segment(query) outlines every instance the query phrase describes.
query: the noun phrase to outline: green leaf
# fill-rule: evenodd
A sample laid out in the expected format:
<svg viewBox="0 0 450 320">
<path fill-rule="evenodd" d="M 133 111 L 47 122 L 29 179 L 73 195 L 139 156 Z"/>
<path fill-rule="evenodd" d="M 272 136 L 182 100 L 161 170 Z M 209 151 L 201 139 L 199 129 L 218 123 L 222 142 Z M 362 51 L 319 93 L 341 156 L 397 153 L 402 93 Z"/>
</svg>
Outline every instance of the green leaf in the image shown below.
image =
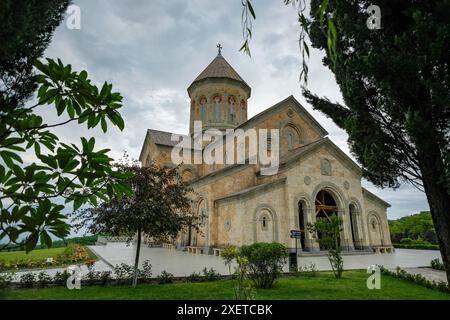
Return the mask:
<svg viewBox="0 0 450 320">
<path fill-rule="evenodd" d="M 39 235 L 35 232 L 31 234 L 27 240 L 27 243 L 25 247 L 26 251 L 25 249 L 26 253 L 27 253 L 35 249 L 37 242 L 39 238 Z"/>
<path fill-rule="evenodd" d="M 252 5 L 252 3 L 251 1 L 253 0 L 246 0 L 247 6 L 248 7 L 251 14 L 254 20 L 255 18 L 256 20 L 256 16 Z"/>
<path fill-rule="evenodd" d="M 51 248 L 52 244 L 52 240 L 51 238 L 45 230 L 43 230 L 40 235 L 41 237 L 41 243 L 42 245 L 46 245 L 49 248 Z"/>
</svg>

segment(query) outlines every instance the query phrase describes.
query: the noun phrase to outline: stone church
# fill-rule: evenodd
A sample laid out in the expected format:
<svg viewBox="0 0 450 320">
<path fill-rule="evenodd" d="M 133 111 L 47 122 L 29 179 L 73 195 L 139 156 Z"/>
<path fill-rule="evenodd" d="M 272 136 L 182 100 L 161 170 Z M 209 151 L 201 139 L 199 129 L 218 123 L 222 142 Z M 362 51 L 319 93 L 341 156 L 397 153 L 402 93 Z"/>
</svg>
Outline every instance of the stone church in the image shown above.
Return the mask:
<svg viewBox="0 0 450 320">
<path fill-rule="evenodd" d="M 190 137 L 194 130 L 194 121 L 202 121 L 204 130 L 211 128 L 222 130 L 231 129 L 279 129 L 279 167 L 277 173 L 272 175 L 262 175 L 259 164 L 184 164 L 180 167 L 182 179 L 188 182 L 195 191 L 194 211 L 200 224 L 200 230 L 190 229 L 184 231 L 173 245 L 177 248 L 207 254 L 218 253 L 219 249 L 229 244 L 239 246 L 256 242 L 281 242 L 293 250 L 296 240 L 299 250 L 306 252 L 316 252 L 321 250 L 315 235 L 306 232 L 306 224 L 336 213 L 344 223 L 340 239 L 341 248 L 348 251 L 391 252 L 392 248 L 387 218 L 388 203 L 361 186 L 361 168 L 327 137 L 328 133 L 294 97 L 290 96 L 248 120 L 248 101 L 251 95 L 251 88 L 222 56 L 220 52 L 187 88 L 190 99 Z M 175 166 L 171 160 L 171 152 L 177 142 L 172 140 L 172 133 L 148 129 L 139 159 L 144 166 L 153 161 L 162 166 Z M 301 236 L 298 240 L 290 238 L 290 230 L 301 230 Z"/>
</svg>

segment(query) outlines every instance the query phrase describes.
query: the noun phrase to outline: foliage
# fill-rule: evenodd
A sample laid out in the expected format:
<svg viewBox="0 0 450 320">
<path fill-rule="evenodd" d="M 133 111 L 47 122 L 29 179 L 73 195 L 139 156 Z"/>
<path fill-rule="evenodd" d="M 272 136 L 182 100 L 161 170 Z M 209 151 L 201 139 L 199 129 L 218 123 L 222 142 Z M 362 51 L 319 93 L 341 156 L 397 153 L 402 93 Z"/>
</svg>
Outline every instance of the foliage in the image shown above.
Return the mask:
<svg viewBox="0 0 450 320">
<path fill-rule="evenodd" d="M 191 273 L 186 279 L 187 282 L 193 282 L 212 281 L 216 281 L 221 279 L 221 275 L 212 268 L 208 269 L 205 267 L 202 271 L 202 273 L 196 272 Z"/>
<path fill-rule="evenodd" d="M 310 264 L 306 266 L 302 267 L 301 266 L 298 268 L 298 272 L 302 275 L 312 277 L 314 277 L 318 275 L 318 271 L 316 266 L 314 263 L 310 262 Z"/>
<path fill-rule="evenodd" d="M 90 236 L 75 237 L 61 240 L 54 240 L 53 239 L 51 248 L 59 248 L 66 247 L 67 245 L 72 243 L 86 246 L 91 245 L 96 245 L 98 236 L 96 235 L 92 235 Z M 2 252 L 21 251 L 25 251 L 25 247 L 18 247 L 15 245 L 9 245 L 4 247 L 1 251 Z M 49 247 L 45 245 L 43 245 L 37 244 L 34 250 L 45 249 L 49 249 Z"/>
<path fill-rule="evenodd" d="M 38 273 L 37 278 L 37 282 L 40 287 L 44 287 L 51 283 L 53 279 L 52 278 L 47 272 L 43 271 L 42 271 Z"/>
<path fill-rule="evenodd" d="M 341 254 L 340 242 L 339 240 L 342 229 L 342 222 L 337 214 L 333 214 L 327 218 L 318 218 L 314 224 L 309 223 L 307 226 L 308 231 L 316 236 L 318 242 L 321 247 L 328 251 L 327 255 L 336 278 L 339 279 L 341 278 L 343 271 L 343 260 Z"/>
<path fill-rule="evenodd" d="M 0 290 L 8 288 L 10 284 L 14 279 L 15 277 L 15 273 L 11 272 L 2 272 L 3 270 L 0 263 Z"/>
<path fill-rule="evenodd" d="M 221 250 L 220 256 L 221 256 L 223 260 L 225 265 L 228 267 L 230 276 L 232 274 L 231 270 L 231 266 L 232 262 L 237 256 L 239 252 L 238 251 L 237 247 L 232 245 L 228 245 Z"/>
<path fill-rule="evenodd" d="M 407 272 L 399 267 L 397 267 L 395 272 L 387 269 L 382 266 L 379 266 L 380 270 L 382 274 L 386 274 L 400 279 L 406 280 L 431 289 L 440 291 L 450 293 L 450 290 L 448 284 L 444 282 L 431 281 L 427 279 L 420 274 L 411 274 Z"/>
<path fill-rule="evenodd" d="M 192 272 L 186 279 L 187 282 L 200 282 L 204 280 L 202 276 L 199 272 Z"/>
<path fill-rule="evenodd" d="M 439 260 L 441 259 L 436 258 L 436 259 L 431 260 L 430 265 L 432 269 L 438 270 L 445 271 L 445 267 L 443 263 Z"/>
<path fill-rule="evenodd" d="M 34 273 L 32 272 L 28 272 L 21 275 L 20 280 L 21 284 L 25 287 L 31 287 L 33 286 L 35 281 L 36 281 L 36 277 Z"/>
<path fill-rule="evenodd" d="M 378 290 L 368 290 L 365 284 L 367 279 L 366 270 L 353 270 L 346 272 L 342 279 L 336 280 L 331 272 L 318 272 L 317 276 L 312 278 L 300 277 L 284 277 L 280 278 L 275 289 L 271 290 L 258 289 L 256 299 L 261 300 L 417 300 L 450 300 L 450 294 L 428 289 L 412 282 L 405 281 L 386 275 L 382 275 L 382 288 Z M 2 298 L 10 300 L 159 300 L 163 299 L 180 300 L 228 300 L 234 298 L 233 288 L 236 282 L 229 280 L 219 280 L 221 281 L 193 283 L 179 282 L 167 286 L 155 284 L 140 284 L 137 290 L 131 287 L 115 286 L 104 287 L 96 286 L 82 286 L 82 290 L 68 290 L 64 287 L 39 288 L 12 290 L 4 291 Z"/>
<path fill-rule="evenodd" d="M 347 132 L 350 150 L 362 167 L 362 175 L 377 186 L 396 188 L 407 181 L 426 193 L 443 260 L 447 268 L 447 278 L 450 283 L 450 217 L 447 206 L 450 201 L 450 85 L 449 68 L 450 34 L 446 12 L 450 12 L 450 2 L 446 0 L 408 2 L 384 0 L 377 2 L 382 14 L 382 29 L 372 30 L 366 27 L 367 14 L 363 13 L 367 6 L 367 1 L 329 1 L 328 9 L 333 15 L 337 31 L 337 63 L 333 66 L 329 53 L 322 62 L 332 70 L 341 90 L 345 106 L 317 96 L 305 89 L 303 95 L 313 108 L 321 111 Z M 326 51 L 328 40 L 319 19 L 313 15 L 309 34 L 313 47 Z M 319 9 L 321 0 L 311 0 L 311 13 Z"/>
<path fill-rule="evenodd" d="M 133 286 L 137 284 L 139 256 L 142 233 L 162 242 L 168 242 L 172 239 L 176 238 L 180 231 L 189 226 L 197 227 L 197 223 L 192 213 L 191 201 L 189 196 L 192 190 L 185 185 L 179 175 L 179 168 L 165 168 L 152 164 L 146 167 L 141 167 L 138 161 L 129 161 L 127 154 L 120 162 L 114 165 L 118 172 L 130 172 L 134 174 L 128 181 L 134 192 L 132 196 L 121 194 L 109 201 L 74 213 L 72 217 L 75 224 L 76 229 L 86 228 L 93 234 L 104 233 L 117 236 L 126 236 L 130 242 L 137 233 L 136 255 L 135 260 Z"/>
<path fill-rule="evenodd" d="M 0 96 L 0 102 L 6 106 L 2 111 L 0 126 L 0 156 L 5 164 L 0 166 L 0 207 L 1 211 L 0 228 L 0 239 L 6 240 L 8 245 L 24 246 L 27 252 L 33 250 L 40 239 L 41 244 L 51 248 L 52 242 L 51 234 L 62 239 L 69 234 L 70 227 L 65 220 L 65 216 L 61 213 L 65 206 L 57 199 L 64 199 L 65 204 L 72 203 L 75 210 L 86 203 L 97 204 L 99 199 L 105 201 L 110 200 L 116 192 L 131 194 L 131 189 L 124 181 L 130 174 L 113 170 L 111 165 L 113 160 L 107 154 L 109 149 L 95 150 L 95 138 L 81 138 L 81 146 L 63 143 L 50 129 L 73 122 L 86 123 L 88 129 L 97 127 L 100 123 L 104 133 L 108 127 L 108 121 L 122 130 L 125 125 L 118 111 L 122 106 L 120 94 L 112 91 L 112 85 L 106 83 L 99 89 L 88 80 L 86 71 L 79 72 L 72 71 L 71 65 L 64 65 L 60 60 L 56 62 L 48 58 L 46 64 L 38 61 L 35 64 L 40 73 L 36 78 L 39 88 L 37 95 L 38 102 L 30 107 L 21 106 L 14 107 Z M 69 118 L 53 124 L 47 124 L 42 117 L 37 114 L 37 107 L 46 107 L 53 104 L 59 118 L 64 114 Z M 36 160 L 26 166 L 23 161 L 23 156 L 29 157 L 30 153 L 35 154 Z"/>
<path fill-rule="evenodd" d="M 173 274 L 166 272 L 168 271 L 163 270 L 159 276 L 157 277 L 159 285 L 160 284 L 169 284 L 173 283 Z"/>
<path fill-rule="evenodd" d="M 247 258 L 240 255 L 236 257 L 237 267 L 234 274 L 234 294 L 236 300 L 254 300 L 256 296 L 256 293 L 254 288 L 249 277 L 248 270 L 249 262 Z"/>
<path fill-rule="evenodd" d="M 129 265 L 125 263 L 121 263 L 120 265 L 115 265 L 113 271 L 117 280 L 126 282 L 130 281 L 133 277 L 134 271 L 133 266 Z"/>
<path fill-rule="evenodd" d="M 147 280 L 151 279 L 152 273 L 152 265 L 151 265 L 149 260 L 145 260 L 142 265 L 142 269 L 139 269 L 138 274 L 138 278 L 144 281 L 149 281 Z"/>
<path fill-rule="evenodd" d="M 406 244 L 408 245 L 402 244 L 393 244 L 394 248 L 409 249 L 428 250 L 440 250 L 439 245 L 429 244 Z"/>
<path fill-rule="evenodd" d="M 329 6 L 330 0 L 320 0 L 320 2 L 316 1 L 315 2 L 318 6 L 317 10 L 313 11 L 312 14 L 315 18 L 319 20 L 322 31 L 327 40 L 327 44 L 328 54 L 333 65 L 334 66 L 337 60 L 337 32 L 333 15 L 333 9 Z M 299 39 L 299 46 L 302 57 L 302 69 L 300 75 L 300 79 L 303 79 L 305 85 L 308 81 L 308 74 L 309 70 L 307 60 L 310 56 L 309 46 L 307 42 L 307 38 L 310 33 L 310 28 L 311 22 L 307 19 L 306 12 L 306 0 L 283 0 L 285 5 L 291 5 L 297 10 L 298 20 L 300 28 Z M 251 56 L 249 43 L 252 37 L 252 19 L 255 20 L 256 16 L 252 0 L 241 0 L 242 8 L 242 16 L 241 18 L 244 43 L 239 51 L 242 51 L 250 56 Z M 326 20 L 326 27 L 324 23 Z"/>
<path fill-rule="evenodd" d="M 52 34 L 56 28 L 64 18 L 64 14 L 70 2 L 69 0 L 48 0 L 44 1 L 30 0 L 2 0 L 0 3 L 0 37 L 2 45 L 0 47 L 0 96 L 6 97 L 10 102 L 12 107 L 20 105 L 30 98 L 33 93 L 36 89 L 33 66 L 34 61 L 42 56 L 50 42 Z M 0 110 L 3 110 L 3 106 L 0 102 Z"/>
<path fill-rule="evenodd" d="M 220 273 L 216 272 L 217 271 L 212 268 L 208 269 L 205 267 L 202 271 L 204 278 L 207 281 L 215 281 L 220 279 L 221 277 Z"/>
<path fill-rule="evenodd" d="M 240 250 L 240 255 L 248 260 L 249 277 L 254 283 L 256 287 L 265 289 L 272 288 L 276 279 L 280 276 L 283 267 L 287 260 L 288 254 L 287 248 L 282 244 L 273 242 L 275 243 L 256 243 L 246 246 L 242 246 Z"/>
<path fill-rule="evenodd" d="M 389 221 L 389 225 L 391 237 L 393 243 L 397 243 L 408 244 L 403 241 L 411 241 L 410 244 L 415 240 L 422 239 L 427 241 L 423 243 L 428 243 L 437 244 L 437 240 L 436 235 L 433 224 L 432 217 L 430 212 L 426 211 L 418 214 L 415 214 L 398 219 Z M 411 240 L 404 240 L 409 239 Z"/>
<path fill-rule="evenodd" d="M 53 278 L 53 282 L 55 282 L 55 283 L 65 287 L 67 283 L 67 279 L 72 275 L 66 270 L 61 271 L 57 271 L 54 276 Z"/>
<path fill-rule="evenodd" d="M 44 268 L 69 265 L 70 264 L 86 263 L 95 261 L 96 257 L 85 247 L 77 244 L 70 244 L 62 250 L 52 250 L 47 253 L 48 249 L 40 249 L 35 251 L 28 257 L 21 258 L 20 252 L 12 252 L 17 254 L 18 258 L 9 257 L 2 262 L 2 254 L 0 254 L 0 261 L 2 263 L 5 270 L 16 270 L 25 269 Z M 49 256 L 53 260 L 50 262 L 46 261 Z"/>
</svg>

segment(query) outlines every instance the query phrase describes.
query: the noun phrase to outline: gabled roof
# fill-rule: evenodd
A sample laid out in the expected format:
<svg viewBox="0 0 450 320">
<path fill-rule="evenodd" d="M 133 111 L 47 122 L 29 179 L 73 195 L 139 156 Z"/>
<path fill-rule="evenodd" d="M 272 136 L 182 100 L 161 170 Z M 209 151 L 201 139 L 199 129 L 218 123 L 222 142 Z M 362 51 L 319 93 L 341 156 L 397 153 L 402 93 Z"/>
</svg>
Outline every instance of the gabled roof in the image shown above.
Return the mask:
<svg viewBox="0 0 450 320">
<path fill-rule="evenodd" d="M 153 139 L 154 143 L 158 145 L 169 146 L 173 146 L 177 145 L 180 141 L 172 141 L 171 138 L 174 133 L 163 131 L 151 129 L 148 129 L 148 134 L 150 134 Z M 185 137 L 183 136 L 185 135 L 177 134 L 180 138 L 181 140 L 181 137 Z"/>
<path fill-rule="evenodd" d="M 260 120 L 269 115 L 278 111 L 279 108 L 284 106 L 290 102 L 292 107 L 294 107 L 294 110 L 306 116 L 306 118 L 314 129 L 321 135 L 324 136 L 328 135 L 328 133 L 312 115 L 303 107 L 293 95 L 291 95 L 285 99 L 266 109 L 244 122 L 235 129 L 248 127 L 256 123 Z"/>
<path fill-rule="evenodd" d="M 250 87 L 225 59 L 221 54 L 218 54 L 213 60 L 197 77 L 188 88 L 188 93 L 191 87 L 196 83 L 203 80 L 208 79 L 214 78 L 229 79 L 240 82 L 250 91 Z"/>
<path fill-rule="evenodd" d="M 327 150 L 333 151 L 335 156 L 339 158 L 342 162 L 342 163 L 346 165 L 348 169 L 355 170 L 359 174 L 361 174 L 361 169 L 357 163 L 356 163 L 336 145 L 327 137 L 326 137 L 310 143 L 294 149 L 286 154 L 280 157 L 279 165 L 281 169 L 291 163 L 293 163 L 298 159 L 304 157 L 318 148 L 325 145 L 330 149 Z"/>
<path fill-rule="evenodd" d="M 169 132 L 151 129 L 148 129 L 145 138 L 140 154 L 139 159 L 140 161 L 144 161 L 143 157 L 146 149 L 150 140 L 157 145 L 172 147 L 178 144 L 178 141 L 172 141 L 171 138 L 173 133 Z M 185 135 L 177 134 L 180 136 L 180 139 Z"/>
<path fill-rule="evenodd" d="M 367 189 L 363 187 L 362 186 L 362 191 L 364 196 L 371 200 L 380 204 L 386 207 L 387 208 L 392 206 L 387 202 L 382 199 L 373 193 L 371 192 Z"/>
</svg>

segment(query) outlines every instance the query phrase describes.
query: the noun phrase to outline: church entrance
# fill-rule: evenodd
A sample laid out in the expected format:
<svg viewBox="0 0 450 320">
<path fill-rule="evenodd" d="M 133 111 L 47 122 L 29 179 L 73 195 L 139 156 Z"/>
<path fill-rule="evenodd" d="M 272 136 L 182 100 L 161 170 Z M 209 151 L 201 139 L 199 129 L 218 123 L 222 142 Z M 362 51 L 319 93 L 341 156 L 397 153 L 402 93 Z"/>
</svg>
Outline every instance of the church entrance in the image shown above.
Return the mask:
<svg viewBox="0 0 450 320">
<path fill-rule="evenodd" d="M 327 219 L 329 220 L 332 215 L 337 215 L 338 208 L 336 202 L 333 197 L 330 193 L 324 190 L 321 190 L 317 195 L 315 201 L 315 208 L 316 220 L 319 219 Z M 319 234 L 317 234 L 319 240 L 321 236 L 319 232 Z M 324 250 L 324 248 L 320 246 L 320 250 Z"/>
</svg>

